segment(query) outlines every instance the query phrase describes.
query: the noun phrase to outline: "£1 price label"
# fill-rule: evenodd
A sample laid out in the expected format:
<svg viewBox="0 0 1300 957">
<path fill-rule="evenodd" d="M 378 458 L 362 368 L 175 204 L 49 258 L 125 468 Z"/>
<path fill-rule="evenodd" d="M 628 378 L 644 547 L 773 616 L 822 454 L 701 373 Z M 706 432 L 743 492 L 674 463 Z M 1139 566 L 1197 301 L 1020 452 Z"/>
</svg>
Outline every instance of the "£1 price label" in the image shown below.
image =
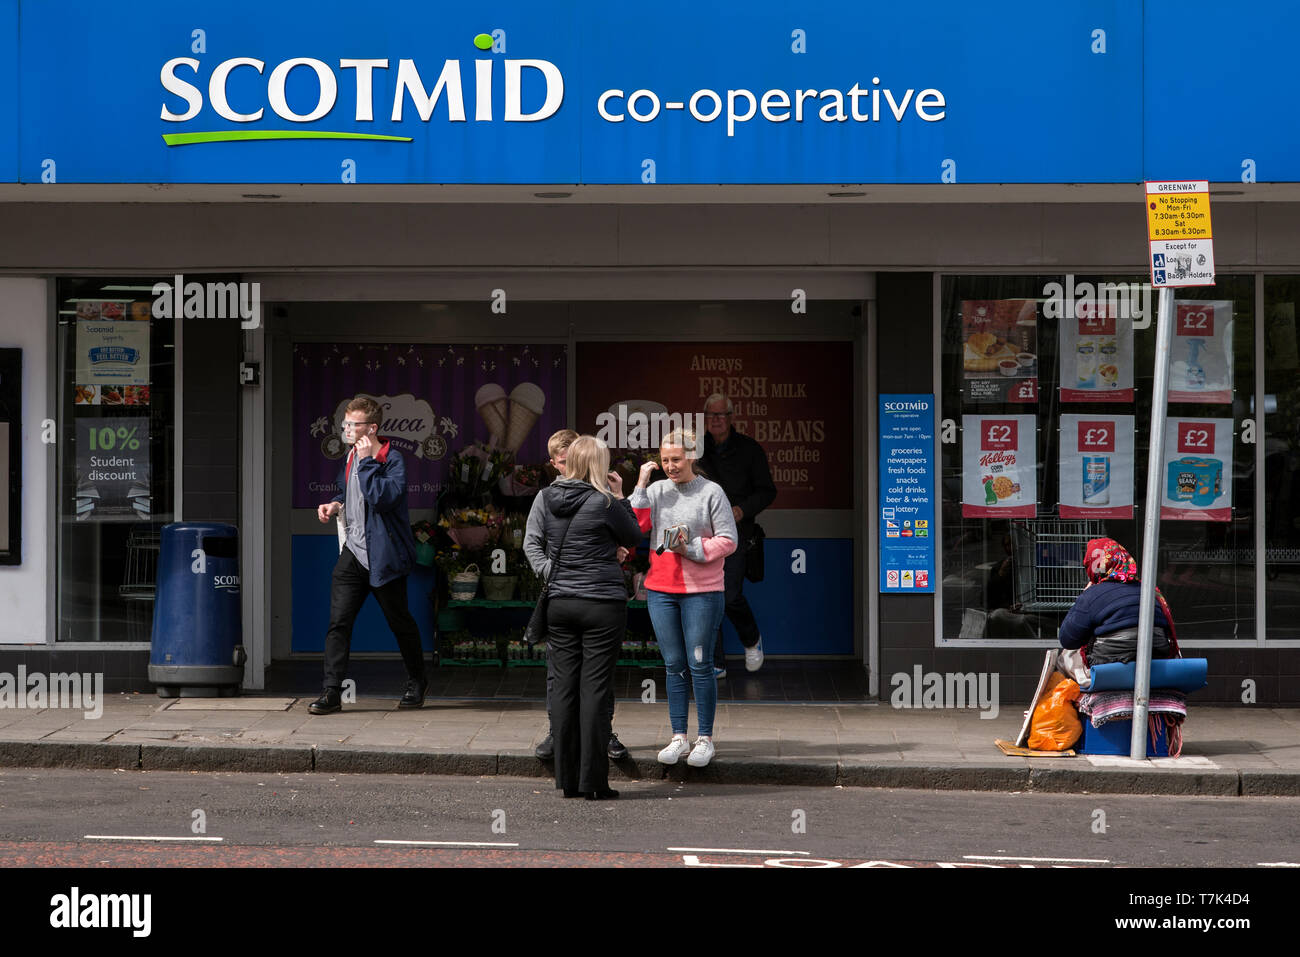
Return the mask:
<svg viewBox="0 0 1300 957">
<path fill-rule="evenodd" d="M 1178 426 L 1177 439 L 1177 453 L 1182 454 L 1212 454 L 1215 449 L 1215 424 L 1210 422 L 1179 422 Z"/>
<path fill-rule="evenodd" d="M 1104 304 L 1089 300 L 1084 300 L 1076 303 L 1075 309 L 1078 322 L 1078 331 L 1080 336 L 1112 335 L 1116 334 L 1116 318 L 1114 308 L 1108 302 Z"/>
<path fill-rule="evenodd" d="M 1014 420 L 1004 420 L 986 419 L 982 421 L 981 434 L 981 451 L 1006 451 L 1018 449 L 1018 422 Z"/>
<path fill-rule="evenodd" d="M 1214 308 L 1206 306 L 1177 305 L 1175 331 L 1178 336 L 1210 338 L 1214 336 Z"/>
<path fill-rule="evenodd" d="M 1115 424 L 1113 420 L 1100 420 L 1098 421 L 1079 421 L 1078 426 L 1078 438 L 1077 451 L 1082 452 L 1115 452 Z"/>
</svg>

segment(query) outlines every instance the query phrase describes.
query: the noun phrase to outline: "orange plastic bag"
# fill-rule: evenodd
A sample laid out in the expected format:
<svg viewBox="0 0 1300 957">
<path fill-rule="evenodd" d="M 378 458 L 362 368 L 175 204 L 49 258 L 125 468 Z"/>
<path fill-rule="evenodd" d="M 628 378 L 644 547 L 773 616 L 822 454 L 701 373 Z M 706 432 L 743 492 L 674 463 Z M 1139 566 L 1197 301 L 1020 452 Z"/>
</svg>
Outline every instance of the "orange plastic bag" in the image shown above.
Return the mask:
<svg viewBox="0 0 1300 957">
<path fill-rule="evenodd" d="M 1028 743 L 1030 750 L 1063 751 L 1072 747 L 1082 734 L 1082 726 L 1074 703 L 1081 694 L 1078 683 L 1055 671 L 1042 698 L 1034 709 Z"/>
</svg>

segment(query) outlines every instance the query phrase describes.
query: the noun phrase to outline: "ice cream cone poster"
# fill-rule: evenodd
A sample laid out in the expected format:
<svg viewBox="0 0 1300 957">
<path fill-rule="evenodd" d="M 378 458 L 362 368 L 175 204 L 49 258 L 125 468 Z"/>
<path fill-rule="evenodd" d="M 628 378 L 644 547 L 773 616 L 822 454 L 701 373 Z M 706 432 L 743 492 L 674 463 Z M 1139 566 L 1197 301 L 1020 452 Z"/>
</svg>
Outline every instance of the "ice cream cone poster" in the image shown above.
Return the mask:
<svg viewBox="0 0 1300 957">
<path fill-rule="evenodd" d="M 1067 310 L 1059 325 L 1060 383 L 1060 398 L 1062 402 L 1101 402 L 1130 403 L 1134 400 L 1133 367 L 1133 333 L 1132 320 L 1120 315 L 1115 304 L 1084 299 L 1075 303 L 1074 316 Z"/>
<path fill-rule="evenodd" d="M 1037 513 L 1036 480 L 1036 419 L 1033 415 L 987 416 L 962 416 L 963 470 L 962 517 L 1035 517 Z"/>
<path fill-rule="evenodd" d="M 451 455 L 476 441 L 511 454 L 517 464 L 540 465 L 548 459 L 546 440 L 566 424 L 567 353 L 565 345 L 453 345 L 361 343 L 298 343 L 293 346 L 294 385 L 294 508 L 313 507 L 337 494 L 334 486 L 341 461 L 348 451 L 338 428 L 348 401 L 360 393 L 378 401 L 384 415 L 379 434 L 402 453 L 406 467 L 409 508 L 435 507 Z"/>
<path fill-rule="evenodd" d="M 1134 415 L 1088 415 L 1062 414 L 1060 427 L 1059 484 L 1058 510 L 1061 518 L 1088 519 L 1132 519 L 1134 509 Z"/>
<path fill-rule="evenodd" d="M 1195 419 L 1169 417 L 1166 423 L 1161 519 L 1228 522 L 1232 520 L 1232 461 L 1234 424 L 1232 419 Z"/>
<path fill-rule="evenodd" d="M 1008 403 L 1033 404 L 1038 402 L 1037 330 L 1037 303 L 1033 300 L 968 300 L 961 303 L 964 393 L 967 404 Z"/>
<path fill-rule="evenodd" d="M 1228 404 L 1232 402 L 1233 390 L 1233 305 L 1231 301 L 1180 301 L 1175 303 L 1175 322 L 1171 347 L 1168 395 L 1168 402 Z"/>
</svg>

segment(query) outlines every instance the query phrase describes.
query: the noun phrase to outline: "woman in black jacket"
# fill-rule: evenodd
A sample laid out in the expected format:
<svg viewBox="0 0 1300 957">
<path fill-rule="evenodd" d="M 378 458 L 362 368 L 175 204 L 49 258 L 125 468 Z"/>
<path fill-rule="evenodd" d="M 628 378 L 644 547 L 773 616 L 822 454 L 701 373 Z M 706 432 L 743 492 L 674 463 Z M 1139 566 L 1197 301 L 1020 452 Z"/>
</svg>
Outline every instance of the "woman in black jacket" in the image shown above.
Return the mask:
<svg viewBox="0 0 1300 957">
<path fill-rule="evenodd" d="M 636 517 L 623 496 L 621 476 L 609 471 L 609 448 L 601 439 L 581 435 L 568 449 L 566 476 L 543 491 L 545 558 L 530 561 L 536 573 L 548 582 L 547 626 L 549 663 L 553 673 L 552 732 L 554 737 L 556 786 L 567 796 L 607 801 L 619 795 L 608 786 L 608 746 L 611 730 L 606 704 L 619 649 L 626 630 L 627 594 L 622 571 L 615 557 L 619 546 L 636 547 L 642 536 Z"/>
</svg>

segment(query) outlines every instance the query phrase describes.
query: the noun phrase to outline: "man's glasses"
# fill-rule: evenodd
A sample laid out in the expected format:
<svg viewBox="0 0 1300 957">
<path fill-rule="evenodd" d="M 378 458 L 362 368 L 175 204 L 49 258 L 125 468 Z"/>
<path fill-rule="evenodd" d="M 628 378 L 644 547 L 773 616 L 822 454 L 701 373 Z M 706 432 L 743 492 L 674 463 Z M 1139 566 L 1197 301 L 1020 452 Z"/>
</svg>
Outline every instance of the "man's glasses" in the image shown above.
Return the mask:
<svg viewBox="0 0 1300 957">
<path fill-rule="evenodd" d="M 731 415 L 733 413 L 727 412 L 721 412 L 717 413 L 711 412 L 704 413 L 705 417 L 710 419 L 721 418 L 725 418 Z"/>
<path fill-rule="evenodd" d="M 363 429 L 371 424 L 363 421 L 361 422 L 357 422 L 348 420 L 344 420 L 341 427 L 344 432 L 354 429 Z"/>
</svg>

